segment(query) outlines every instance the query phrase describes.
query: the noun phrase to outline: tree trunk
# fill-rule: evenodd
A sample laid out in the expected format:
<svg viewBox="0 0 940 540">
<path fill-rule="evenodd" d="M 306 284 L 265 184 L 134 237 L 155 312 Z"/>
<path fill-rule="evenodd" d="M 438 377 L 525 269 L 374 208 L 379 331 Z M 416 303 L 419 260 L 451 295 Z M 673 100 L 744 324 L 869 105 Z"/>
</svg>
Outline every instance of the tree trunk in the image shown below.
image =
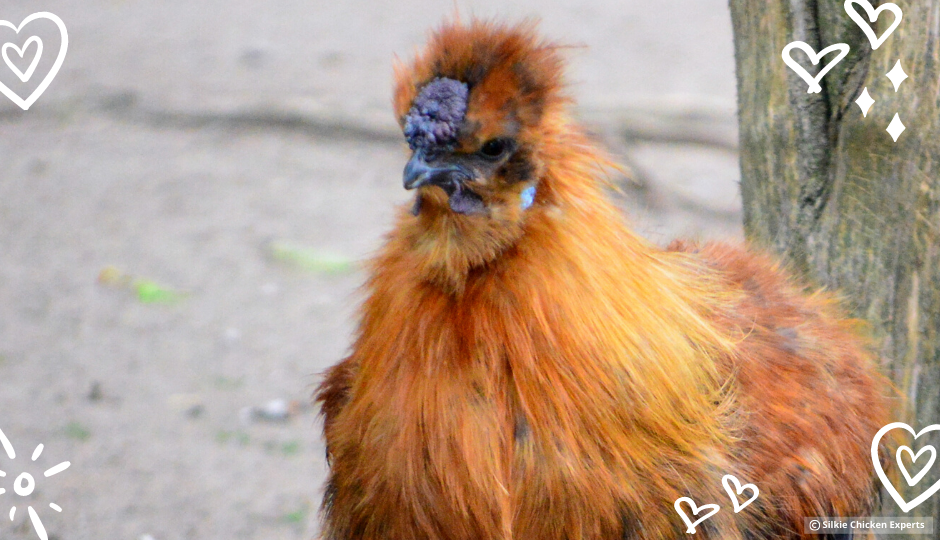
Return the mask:
<svg viewBox="0 0 940 540">
<path fill-rule="evenodd" d="M 895 420 L 907 422 L 916 430 L 940 422 L 940 110 L 940 0 L 894 0 L 903 11 L 902 23 L 876 51 L 845 10 L 842 0 L 731 0 L 737 66 L 743 203 L 746 235 L 754 245 L 774 250 L 809 281 L 840 292 L 856 316 L 869 322 L 883 358 L 883 367 L 907 401 Z M 799 39 L 817 51 L 836 43 L 848 43 L 852 51 L 821 81 L 821 93 L 807 94 L 808 86 L 780 57 L 785 45 Z M 940 492 L 906 515 L 883 493 L 883 508 L 875 515 L 940 516 Z M 899 59 L 909 77 L 897 89 L 886 76 Z M 814 75 L 834 54 L 829 55 L 816 67 L 802 53 L 794 51 L 792 57 Z M 875 102 L 865 118 L 855 101 L 865 87 Z M 895 143 L 886 130 L 896 112 L 906 128 Z M 891 25 L 893 15 L 883 10 L 873 27 L 878 37 Z M 918 485 L 931 486 L 940 476 L 940 461 Z M 899 491 L 911 501 L 914 489 Z M 853 6 L 866 19 L 862 7 Z"/>
</svg>

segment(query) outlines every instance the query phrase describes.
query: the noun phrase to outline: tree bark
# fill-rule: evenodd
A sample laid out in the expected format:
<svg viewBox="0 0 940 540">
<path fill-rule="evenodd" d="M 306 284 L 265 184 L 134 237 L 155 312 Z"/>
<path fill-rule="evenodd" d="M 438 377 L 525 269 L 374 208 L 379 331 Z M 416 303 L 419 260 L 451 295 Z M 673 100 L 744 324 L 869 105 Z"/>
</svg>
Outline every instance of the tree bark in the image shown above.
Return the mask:
<svg viewBox="0 0 940 540">
<path fill-rule="evenodd" d="M 811 282 L 840 292 L 855 315 L 869 322 L 882 356 L 884 370 L 907 400 L 897 418 L 917 430 L 940 421 L 940 110 L 940 0 L 894 0 L 904 13 L 900 27 L 876 50 L 844 9 L 844 0 L 731 0 L 737 66 L 743 203 L 746 235 L 754 245 L 774 250 Z M 782 62 L 781 50 L 794 40 L 806 42 L 816 51 L 836 43 L 848 43 L 852 51 L 824 78 L 820 94 L 807 94 L 807 84 Z M 880 515 L 940 516 L 940 493 L 905 515 L 886 494 Z M 909 78 L 896 90 L 886 75 L 899 59 Z M 865 87 L 875 102 L 865 118 L 855 101 Z M 906 128 L 895 143 L 886 130 L 896 112 Z M 894 15 L 884 10 L 872 26 L 879 37 L 890 25 Z M 814 67 L 802 52 L 791 55 L 814 75 L 833 55 Z M 917 486 L 931 485 L 940 478 L 940 461 Z M 899 490 L 909 501 L 915 490 Z"/>
</svg>

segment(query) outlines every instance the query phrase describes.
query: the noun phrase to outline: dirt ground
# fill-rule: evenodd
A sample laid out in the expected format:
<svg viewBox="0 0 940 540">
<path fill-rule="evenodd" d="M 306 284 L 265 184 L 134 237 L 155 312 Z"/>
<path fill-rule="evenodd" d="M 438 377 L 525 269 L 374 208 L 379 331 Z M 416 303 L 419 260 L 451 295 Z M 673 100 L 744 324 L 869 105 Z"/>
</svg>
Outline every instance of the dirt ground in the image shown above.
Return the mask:
<svg viewBox="0 0 940 540">
<path fill-rule="evenodd" d="M 0 428 L 16 450 L 15 460 L 0 452 L 0 538 L 37 538 L 25 508 L 32 505 L 53 539 L 303 539 L 317 537 L 317 509 L 325 468 L 316 410 L 306 404 L 319 372 L 342 357 L 349 342 L 363 273 L 355 266 L 379 245 L 396 206 L 409 199 L 399 183 L 406 155 L 388 108 L 393 54 L 406 59 L 434 25 L 458 6 L 463 16 L 541 17 L 543 32 L 559 41 L 585 46 L 570 49 L 572 91 L 581 115 L 600 141 L 636 173 L 617 196 L 636 229 L 660 244 L 675 236 L 741 238 L 731 25 L 725 0 L 619 1 L 503 4 L 499 2 L 303 2 L 89 0 L 81 2 L 0 2 L 0 18 L 16 25 L 33 11 L 53 11 L 68 25 L 70 46 L 62 71 L 27 113 L 0 96 Z M 14 480 L 23 471 L 34 475 L 37 490 L 25 498 L 13 492 Z M 41 472 L 64 460 L 72 465 L 49 479 Z M 40 442 L 45 449 L 35 462 L 29 459 Z M 24 38 L 0 33 L 0 43 Z"/>
</svg>

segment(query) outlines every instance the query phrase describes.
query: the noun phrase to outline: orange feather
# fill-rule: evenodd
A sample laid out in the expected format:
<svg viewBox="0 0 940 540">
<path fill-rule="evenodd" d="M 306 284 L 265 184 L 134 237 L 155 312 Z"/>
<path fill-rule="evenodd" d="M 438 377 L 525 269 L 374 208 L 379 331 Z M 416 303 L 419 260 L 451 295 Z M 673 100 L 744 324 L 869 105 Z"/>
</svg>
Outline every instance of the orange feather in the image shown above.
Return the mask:
<svg viewBox="0 0 940 540">
<path fill-rule="evenodd" d="M 676 244 L 662 251 L 632 233 L 606 195 L 603 168 L 609 163 L 571 119 L 557 46 L 538 39 L 531 23 L 513 27 L 476 22 L 444 26 L 411 65 L 396 68 L 395 110 L 402 121 L 423 85 L 440 76 L 471 83 L 465 123 L 456 152 L 473 153 L 488 139 L 512 131 L 530 167 L 524 173 L 538 188 L 534 206 L 526 210 L 515 203 L 527 182 L 509 182 L 506 174 L 475 186 L 489 209 L 485 216 L 452 213 L 442 190 L 422 187 L 422 211 L 416 216 L 402 210 L 384 247 L 372 262 L 356 338 L 350 356 L 329 371 L 318 391 L 331 470 L 324 502 L 324 536 L 329 539 L 567 539 L 676 538 L 686 534 L 672 503 L 681 496 L 724 509 L 699 527 L 699 538 L 800 538 L 804 515 L 861 515 L 870 507 L 873 475 L 867 452 L 872 436 L 887 420 L 887 390 L 860 338 L 827 295 L 808 295 L 767 258 L 734 246 Z M 760 487 L 760 499 L 739 514 L 733 513 L 720 479 L 729 472 Z"/>
</svg>

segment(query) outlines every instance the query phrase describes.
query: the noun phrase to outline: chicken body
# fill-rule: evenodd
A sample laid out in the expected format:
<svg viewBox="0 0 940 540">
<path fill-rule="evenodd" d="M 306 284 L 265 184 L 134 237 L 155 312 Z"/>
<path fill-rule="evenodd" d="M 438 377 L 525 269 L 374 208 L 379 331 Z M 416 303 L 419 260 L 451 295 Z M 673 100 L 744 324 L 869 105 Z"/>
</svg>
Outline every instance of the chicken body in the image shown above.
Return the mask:
<svg viewBox="0 0 940 540">
<path fill-rule="evenodd" d="M 723 508 L 698 527 L 698 538 L 801 538 L 804 516 L 862 516 L 872 504 L 873 472 L 867 451 L 874 433 L 888 421 L 885 388 L 858 335 L 824 294 L 808 295 L 769 259 L 733 246 L 678 243 L 660 250 L 631 233 L 604 192 L 603 158 L 569 117 L 557 47 L 539 40 L 530 25 L 511 27 L 474 22 L 444 26 L 412 65 L 399 67 L 395 109 L 414 155 L 405 170 L 405 185 L 418 191 L 411 211 L 403 208 L 383 250 L 373 259 L 357 334 L 350 356 L 331 369 L 318 390 L 331 469 L 324 501 L 324 536 L 328 539 L 502 540 L 661 539 L 684 537 L 686 527 L 672 506 L 680 496 Z M 760 497 L 737 514 L 720 481 L 726 473 L 759 487 Z"/>
</svg>

